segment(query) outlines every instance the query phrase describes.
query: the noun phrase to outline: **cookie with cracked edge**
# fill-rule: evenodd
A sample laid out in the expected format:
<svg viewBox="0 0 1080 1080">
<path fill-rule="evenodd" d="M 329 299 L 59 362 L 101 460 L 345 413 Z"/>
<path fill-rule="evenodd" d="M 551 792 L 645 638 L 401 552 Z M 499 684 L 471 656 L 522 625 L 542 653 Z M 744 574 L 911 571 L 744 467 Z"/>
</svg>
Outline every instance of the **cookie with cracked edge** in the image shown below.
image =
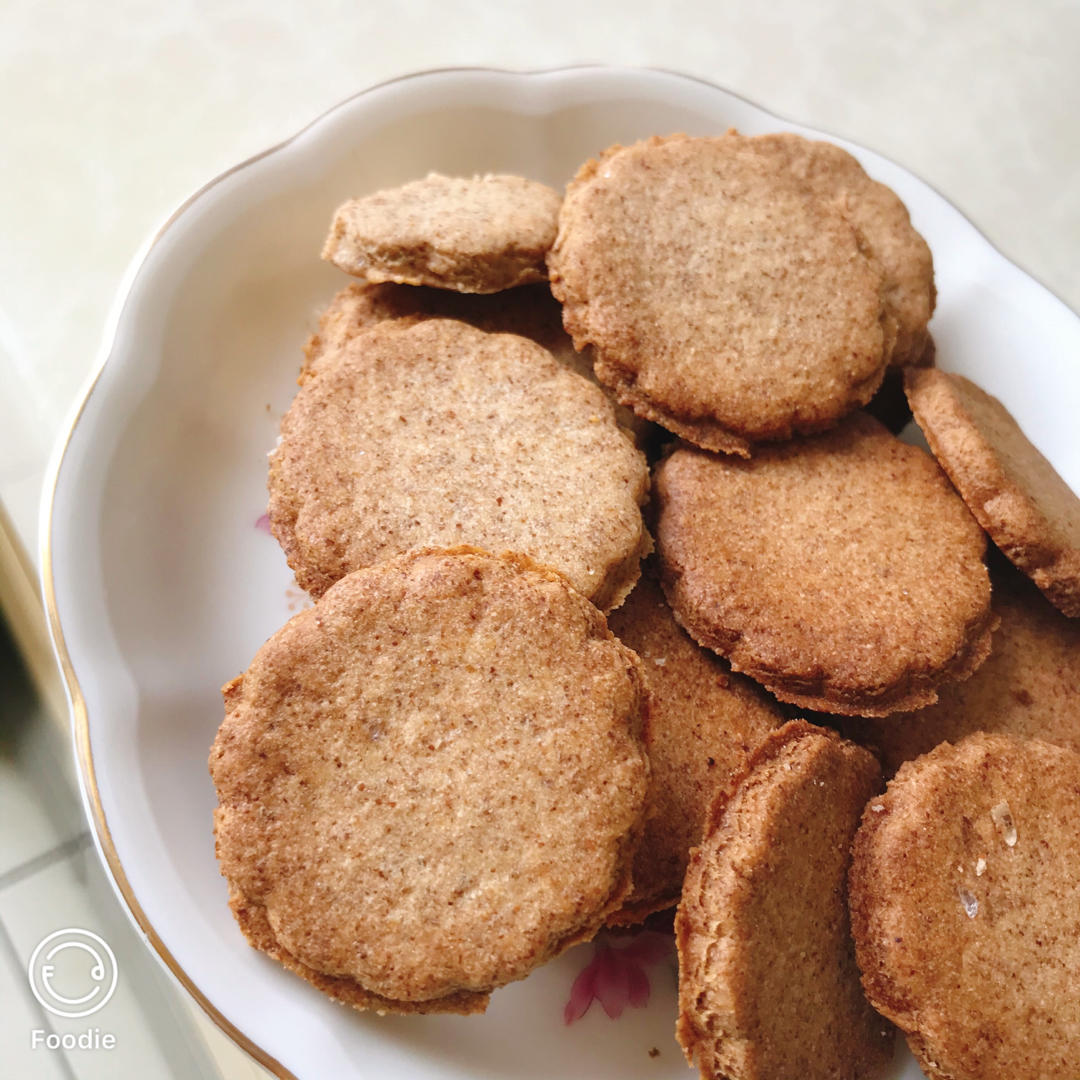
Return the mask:
<svg viewBox="0 0 1080 1080">
<path fill-rule="evenodd" d="M 938 703 L 916 712 L 897 714 L 881 720 L 849 720 L 844 726 L 850 737 L 873 746 L 880 752 L 887 776 L 893 774 L 904 761 L 916 758 L 946 741 L 954 742 L 979 731 L 1038 739 L 1080 752 L 1080 719 L 1076 713 L 1080 696 L 1080 625 L 1059 613 L 1026 578 L 1001 558 L 1001 567 L 992 572 L 992 609 L 1001 621 L 993 636 L 990 656 L 969 680 L 940 686 Z"/>
<path fill-rule="evenodd" d="M 852 925 L 867 995 L 876 1008 L 899 1025 L 926 1076 L 935 1080 L 1071 1080 L 1080 1075 L 1080 998 L 1075 990 L 1080 961 L 1080 754 L 1042 742 L 1001 735 L 977 734 L 904 764 L 881 797 L 867 807 L 855 842 L 850 881 Z"/>
<path fill-rule="evenodd" d="M 698 642 L 726 656 L 734 668 L 754 678 L 779 698 L 803 708 L 849 715 L 880 716 L 933 704 L 941 683 L 966 678 L 986 659 L 996 618 L 991 612 L 989 575 L 982 561 L 986 537 L 933 459 L 921 449 L 899 441 L 874 419 L 859 412 L 825 434 L 763 449 L 747 462 L 681 445 L 657 467 L 654 478 L 656 534 L 665 591 L 678 619 Z"/>
<path fill-rule="evenodd" d="M 348 201 L 337 209 L 321 256 L 348 273 L 374 283 L 385 282 L 424 285 L 470 293 L 489 293 L 547 279 L 545 256 L 555 238 L 561 195 L 546 185 L 514 175 L 494 174 L 461 178 L 432 173 L 425 178 Z"/>
<path fill-rule="evenodd" d="M 648 561 L 639 582 L 624 604 L 609 617 L 609 626 L 619 639 L 640 656 L 651 695 L 650 723 L 645 737 L 651 765 L 648 807 L 643 835 L 634 860 L 632 889 L 622 908 L 609 917 L 609 925 L 639 923 L 649 914 L 678 904 L 692 846 L 700 843 L 715 790 L 743 772 L 751 753 L 784 719 L 777 702 L 752 681 L 731 671 L 729 665 L 709 649 L 703 649 L 679 626 L 659 586 L 657 568 Z"/>
<path fill-rule="evenodd" d="M 278 958 L 340 982 L 322 987 L 360 1008 L 369 1006 L 351 985 L 377 997 L 372 1007 L 393 1009 L 393 1002 L 480 1009 L 482 996 L 593 935 L 626 894 L 645 803 L 649 767 L 641 736 L 649 707 L 639 659 L 612 636 L 602 615 L 558 574 L 526 560 L 462 548 L 413 555 L 348 575 L 311 608 L 295 616 L 261 647 L 246 672 L 224 688 L 226 715 L 211 751 L 210 767 L 220 801 L 215 816 L 216 853 L 246 933 Z"/>
<path fill-rule="evenodd" d="M 846 891 L 851 842 L 866 803 L 881 789 L 880 769 L 870 753 L 828 731 L 794 720 L 769 736 L 750 759 L 748 771 L 715 801 L 706 838 L 693 854 L 676 920 L 680 975 L 677 1036 L 691 1065 L 696 1064 L 703 1080 L 865 1080 L 882 1075 L 892 1056 L 894 1029 L 869 1006 L 861 986 L 850 929 Z"/>
<path fill-rule="evenodd" d="M 915 418 L 935 455 L 978 520 L 1004 554 L 1035 583 L 1059 610 L 1071 617 L 1080 617 L 1080 499 L 1026 436 L 1002 403 L 963 376 L 934 369 L 913 369 L 905 373 L 905 387 Z"/>
<path fill-rule="evenodd" d="M 512 334 L 489 334 L 456 320 L 383 321 L 318 360 L 316 377 L 306 379 L 281 423 L 281 440 L 269 459 L 269 520 L 301 587 L 316 597 L 346 573 L 416 549 L 470 543 L 492 550 L 521 552 L 564 573 L 574 587 L 606 611 L 618 605 L 637 581 L 640 560 L 652 547 L 639 510 L 650 487 L 647 462 L 615 420 L 611 403 L 599 388 L 568 369 L 536 343 Z"/>
<path fill-rule="evenodd" d="M 755 444 L 826 429 L 870 398 L 881 382 L 895 339 L 895 319 L 884 305 L 885 277 L 868 246 L 836 201 L 823 199 L 784 165 L 785 151 L 731 133 L 717 138 L 655 137 L 628 147 L 614 146 L 583 166 L 568 188 L 559 219 L 559 234 L 548 258 L 552 291 L 564 304 L 564 322 L 577 347 L 594 346 L 597 377 L 639 414 L 708 449 L 749 456 Z"/>
</svg>

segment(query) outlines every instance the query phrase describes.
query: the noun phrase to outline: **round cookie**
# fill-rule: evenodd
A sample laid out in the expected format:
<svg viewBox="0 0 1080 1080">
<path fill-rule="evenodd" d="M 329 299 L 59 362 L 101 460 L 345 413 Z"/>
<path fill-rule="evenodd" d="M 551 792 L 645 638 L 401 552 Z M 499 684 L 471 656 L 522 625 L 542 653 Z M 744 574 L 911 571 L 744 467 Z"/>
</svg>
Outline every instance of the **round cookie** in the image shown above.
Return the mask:
<svg viewBox="0 0 1080 1080">
<path fill-rule="evenodd" d="M 321 257 L 349 273 L 374 283 L 385 282 L 430 286 L 470 293 L 488 293 L 546 279 L 545 256 L 555 238 L 561 196 L 544 184 L 511 175 L 490 175 L 456 179 L 432 172 L 424 179 L 348 201 L 336 211 Z"/>
<path fill-rule="evenodd" d="M 1057 612 L 1027 579 L 1009 567 L 993 575 L 992 611 L 1000 618 L 988 659 L 968 681 L 941 686 L 937 703 L 917 712 L 897 714 L 880 721 L 851 721 L 846 727 L 853 737 L 871 742 L 880 752 L 887 776 L 895 772 L 903 762 L 920 756 L 945 741 L 955 742 L 977 730 L 1038 739 L 1080 752 L 1080 722 L 1076 713 L 1080 696 L 1080 626 Z"/>
<path fill-rule="evenodd" d="M 946 744 L 901 768 L 883 797 L 869 804 L 856 839 L 850 881 L 852 926 L 867 995 L 876 1008 L 898 1024 L 929 1080 L 1071 1080 L 1080 1075 L 1080 998 L 1075 989 L 1080 966 L 1080 757 L 1077 753 L 1037 741 L 977 733 L 955 746 Z"/>
<path fill-rule="evenodd" d="M 1033 580 L 1053 604 L 1066 615 L 1080 618 L 1080 499 L 1029 440 L 1002 404 L 965 377 L 936 369 L 912 370 L 905 374 L 905 388 L 915 417 L 933 452 L 984 529 L 1009 559 Z"/>
<path fill-rule="evenodd" d="M 927 326 L 936 302 L 932 255 L 923 237 L 912 227 L 908 211 L 897 195 L 887 186 L 870 178 L 854 156 L 829 142 L 809 140 L 789 132 L 756 136 L 749 140 L 756 148 L 767 149 L 778 163 L 805 182 L 818 197 L 838 203 L 879 264 L 884 276 L 884 305 L 896 322 L 896 337 L 891 358 L 892 366 L 925 365 L 933 362 L 933 351 L 927 352 Z"/>
<path fill-rule="evenodd" d="M 881 716 L 934 703 L 941 682 L 968 677 L 988 655 L 993 625 L 988 574 L 982 560 L 986 538 L 929 454 L 899 441 L 873 418 L 859 412 L 823 435 L 764 449 L 748 462 L 683 446 L 675 450 L 656 470 L 657 541 L 666 593 L 678 618 L 696 640 L 728 657 L 734 669 L 752 676 L 781 699 L 805 708 L 850 715 Z"/>
<path fill-rule="evenodd" d="M 579 591 L 606 610 L 620 603 L 638 578 L 640 557 L 652 546 L 639 513 L 650 483 L 645 460 L 615 421 L 610 402 L 599 388 L 568 370 L 534 342 L 509 334 L 488 334 L 455 320 L 381 322 L 318 361 L 316 377 L 305 380 L 281 424 L 281 441 L 270 457 L 269 521 L 302 587 L 317 596 L 348 572 L 414 549 L 470 543 L 495 551 L 516 550 L 562 572 Z"/>
<path fill-rule="evenodd" d="M 883 308 L 884 275 L 837 204 L 816 196 L 805 182 L 783 169 L 780 153 L 731 133 L 720 138 L 656 137 L 627 148 L 615 147 L 583 166 L 568 189 L 559 220 L 559 235 L 548 259 L 552 290 L 564 305 L 564 322 L 578 348 L 594 345 L 597 376 L 635 411 L 705 448 L 748 456 L 754 443 L 822 430 L 869 399 L 881 381 L 895 338 L 895 319 Z"/>
<path fill-rule="evenodd" d="M 305 345 L 301 381 L 309 375 L 320 356 L 336 352 L 362 331 L 387 319 L 454 318 L 491 333 L 514 333 L 535 341 L 563 364 L 596 384 L 590 350 L 578 353 L 562 325 L 561 308 L 545 284 L 529 285 L 492 294 L 465 294 L 444 290 L 387 283 L 375 285 L 352 283 L 337 293 L 320 317 L 318 330 Z M 626 407 L 615 404 L 616 418 L 620 425 L 633 433 L 639 447 L 654 441 L 659 430 Z"/>
<path fill-rule="evenodd" d="M 351 574 L 267 640 L 246 672 L 224 689 L 226 712 L 209 760 L 219 799 L 214 825 L 221 871 L 247 908 L 262 908 L 275 940 L 294 960 L 320 974 L 353 981 L 391 1010 L 395 1003 L 447 1002 L 458 1006 L 526 973 L 596 931 L 626 893 L 647 790 L 648 764 L 640 736 L 647 699 L 639 659 L 611 636 L 602 615 L 555 573 L 524 560 L 465 549 L 417 554 Z"/>
<path fill-rule="evenodd" d="M 859 1080 L 879 1076 L 891 1057 L 894 1031 L 869 1005 L 860 985 L 849 924 L 846 890 L 851 844 L 864 806 L 881 787 L 880 771 L 870 753 L 803 721 L 794 721 L 770 735 L 752 757 L 749 770 L 735 789 L 718 796 L 707 836 L 693 854 L 676 920 L 680 970 L 677 1036 L 691 1065 L 696 1063 L 704 1080 Z"/>
<path fill-rule="evenodd" d="M 677 623 L 655 577 L 655 568 L 649 564 L 626 602 L 608 618 L 609 626 L 619 639 L 641 657 L 651 698 L 650 719 L 645 740 L 652 767 L 645 829 L 633 863 L 633 887 L 622 908 L 609 918 L 610 925 L 641 922 L 648 914 L 677 904 L 693 845 L 700 843 L 714 793 L 744 771 L 750 754 L 771 730 L 785 722 L 777 703 L 750 680 L 731 672 L 729 666 L 713 653 L 698 646 Z"/>
</svg>

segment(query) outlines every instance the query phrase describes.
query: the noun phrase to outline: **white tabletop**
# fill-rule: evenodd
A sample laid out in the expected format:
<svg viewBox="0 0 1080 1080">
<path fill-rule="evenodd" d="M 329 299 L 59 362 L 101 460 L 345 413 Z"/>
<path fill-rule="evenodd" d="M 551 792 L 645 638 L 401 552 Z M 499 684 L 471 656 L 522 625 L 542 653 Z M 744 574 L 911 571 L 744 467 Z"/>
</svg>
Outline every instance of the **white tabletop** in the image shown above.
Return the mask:
<svg viewBox="0 0 1080 1080">
<path fill-rule="evenodd" d="M 1073 0 L 908 0 L 902 3 L 780 0 L 757 4 L 565 0 L 525 3 L 332 0 L 181 0 L 171 3 L 142 0 L 5 0 L 0 9 L 0 497 L 30 553 L 36 553 L 37 511 L 47 458 L 95 364 L 99 338 L 124 269 L 142 241 L 189 193 L 220 171 L 288 135 L 334 103 L 373 82 L 423 68 L 465 65 L 541 68 L 585 61 L 665 67 L 704 77 L 776 112 L 878 149 L 928 180 L 965 212 L 997 246 L 1073 306 L 1080 309 L 1080 123 L 1080 76 L 1074 57 L 1080 40 L 1080 6 Z"/>
</svg>

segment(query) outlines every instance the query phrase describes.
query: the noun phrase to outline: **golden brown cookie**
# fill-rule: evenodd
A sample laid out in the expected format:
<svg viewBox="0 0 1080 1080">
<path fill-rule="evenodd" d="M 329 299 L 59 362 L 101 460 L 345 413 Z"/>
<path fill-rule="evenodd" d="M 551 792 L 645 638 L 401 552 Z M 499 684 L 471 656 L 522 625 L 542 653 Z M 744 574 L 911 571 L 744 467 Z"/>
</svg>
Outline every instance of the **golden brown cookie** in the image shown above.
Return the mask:
<svg viewBox="0 0 1080 1080">
<path fill-rule="evenodd" d="M 316 970 L 301 962 L 278 942 L 263 905 L 251 903 L 235 889 L 230 895 L 230 907 L 243 933 L 250 944 L 337 1001 L 362 1011 L 373 1011 L 383 1015 L 390 1013 L 402 1014 L 452 1013 L 463 1015 L 485 1012 L 490 997 L 490 993 L 461 991 L 424 1001 L 404 1001 L 389 999 L 368 991 L 356 980 L 346 976 L 328 975 Z"/>
<path fill-rule="evenodd" d="M 465 294 L 444 290 L 387 283 L 376 285 L 353 283 L 337 293 L 320 317 L 318 331 L 305 344 L 301 380 L 305 379 L 321 355 L 334 353 L 365 329 L 387 319 L 454 318 L 491 333 L 514 333 L 535 341 L 572 370 L 596 383 L 590 351 L 578 352 L 562 326 L 561 307 L 545 284 L 531 285 L 491 294 Z M 657 429 L 624 406 L 615 404 L 616 417 L 621 426 L 632 432 L 640 446 L 654 440 Z"/>
<path fill-rule="evenodd" d="M 1070 617 L 1080 617 L 1080 500 L 1046 459 L 1027 438 L 1004 406 L 965 377 L 935 369 L 914 369 L 905 374 L 905 385 L 912 410 L 933 452 L 984 529 L 1010 560 L 1033 580 L 1056 607 Z"/>
<path fill-rule="evenodd" d="M 606 610 L 620 603 L 637 578 L 639 559 L 652 546 L 638 510 L 648 491 L 646 461 L 615 422 L 612 406 L 600 389 L 572 372 L 534 342 L 509 334 L 489 334 L 455 320 L 431 319 L 418 322 L 386 321 L 360 334 L 316 364 L 317 377 L 306 379 L 281 424 L 281 442 L 270 458 L 270 523 L 302 587 L 317 596 L 344 574 L 410 550 L 470 543 L 498 552 L 519 551 L 561 571 L 579 591 Z"/>
<path fill-rule="evenodd" d="M 1080 754 L 1037 741 L 980 733 L 903 765 L 883 796 L 869 804 L 856 839 L 850 882 L 852 926 L 867 995 L 876 1008 L 897 1023 L 930 1080 L 1073 1080 L 1080 1075 L 1080 996 L 1077 992 L 1080 941 Z"/>
<path fill-rule="evenodd" d="M 993 576 L 992 607 L 1001 624 L 993 635 L 990 657 L 968 681 L 941 686 L 937 703 L 917 712 L 896 714 L 883 720 L 851 721 L 847 726 L 853 737 L 868 741 L 880 750 L 887 775 L 894 773 L 903 762 L 928 752 L 943 741 L 955 742 L 972 733 L 984 731 L 1038 739 L 1080 751 L 1080 626 L 1055 610 L 1026 578 L 1010 568 Z"/>
<path fill-rule="evenodd" d="M 427 178 L 346 202 L 337 210 L 321 255 L 340 268 L 367 281 L 425 285 L 471 293 L 488 293 L 546 279 L 545 256 L 555 237 L 560 195 L 548 186 L 516 176 L 494 175 L 454 178 L 432 173 Z"/>
<path fill-rule="evenodd" d="M 593 379 L 592 365 L 587 355 L 577 352 L 562 325 L 561 308 L 546 284 L 535 284 L 491 294 L 468 294 L 432 288 L 383 283 L 374 285 L 354 281 L 338 292 L 320 316 L 319 328 L 304 347 L 304 373 L 314 365 L 320 355 L 336 352 L 364 330 L 388 319 L 407 319 L 444 318 L 461 320 L 489 333 L 513 333 L 533 340 L 581 375 Z"/>
<path fill-rule="evenodd" d="M 650 719 L 646 739 L 651 766 L 649 806 L 644 833 L 633 864 L 633 887 L 623 907 L 611 916 L 608 923 L 631 924 L 678 902 L 691 848 L 701 841 L 707 814 L 716 791 L 744 771 L 750 754 L 770 731 L 784 722 L 778 704 L 751 681 L 731 672 L 725 661 L 697 645 L 676 622 L 655 576 L 655 567 L 649 566 L 623 606 L 611 614 L 608 624 L 617 637 L 640 656 L 651 695 Z"/>
<path fill-rule="evenodd" d="M 693 854 L 676 920 L 680 968 L 677 1036 L 691 1064 L 697 1064 L 703 1080 L 858 1080 L 880 1075 L 891 1057 L 894 1030 L 869 1005 L 861 989 L 849 924 L 846 890 L 851 845 L 863 808 L 881 787 L 880 770 L 870 753 L 804 721 L 793 721 L 769 736 L 751 758 L 749 771 L 735 789 L 718 796 L 707 836 Z"/>
<path fill-rule="evenodd" d="M 884 276 L 884 304 L 896 322 L 896 338 L 891 358 L 892 366 L 933 363 L 933 353 L 927 354 L 927 325 L 936 301 L 932 255 L 923 237 L 912 227 L 908 211 L 897 195 L 887 186 L 870 178 L 854 156 L 829 142 L 809 140 L 789 132 L 756 136 L 747 141 L 760 149 L 766 148 L 776 162 L 804 181 L 818 197 L 838 204 L 882 269 Z"/>
<path fill-rule="evenodd" d="M 783 168 L 783 153 L 730 133 L 721 138 L 657 137 L 626 148 L 614 147 L 582 167 L 568 189 L 559 220 L 559 235 L 548 259 L 552 290 L 564 305 L 564 321 L 577 346 L 594 345 L 597 377 L 615 390 L 619 400 L 699 446 L 748 456 L 753 444 L 826 428 L 870 398 L 882 379 L 895 335 L 895 318 L 884 308 L 885 277 L 836 201 L 819 198 L 802 179 Z"/>
<path fill-rule="evenodd" d="M 461 549 L 412 555 L 349 575 L 265 642 L 245 674 L 224 688 L 226 713 L 209 761 L 219 798 L 215 822 L 219 862 L 257 944 L 260 906 L 285 963 L 356 984 L 390 1011 L 397 1002 L 481 1007 L 475 996 L 515 979 L 596 931 L 626 893 L 647 792 L 648 765 L 641 738 L 647 695 L 638 658 L 613 638 L 601 614 L 558 575 L 523 559 Z"/>
<path fill-rule="evenodd" d="M 734 669 L 752 676 L 781 699 L 806 708 L 852 715 L 880 716 L 933 703 L 939 683 L 968 677 L 988 655 L 993 624 L 982 532 L 929 454 L 898 440 L 871 417 L 859 412 L 823 435 L 760 450 L 749 462 L 684 446 L 675 450 L 656 470 L 657 541 L 665 590 L 678 618 L 696 640 L 728 657 Z"/>
</svg>

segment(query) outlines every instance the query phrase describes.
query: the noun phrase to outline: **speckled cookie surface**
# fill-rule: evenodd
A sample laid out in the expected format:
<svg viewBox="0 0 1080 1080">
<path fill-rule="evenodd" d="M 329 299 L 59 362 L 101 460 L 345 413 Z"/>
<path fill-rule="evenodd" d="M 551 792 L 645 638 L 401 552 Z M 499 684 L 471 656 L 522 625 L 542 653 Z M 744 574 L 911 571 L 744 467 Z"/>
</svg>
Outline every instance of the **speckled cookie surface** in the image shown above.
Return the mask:
<svg viewBox="0 0 1080 1080">
<path fill-rule="evenodd" d="M 870 803 L 856 839 L 850 884 L 853 929 L 859 965 L 870 1001 L 902 1029 L 923 1071 L 933 1080 L 1071 1080 L 1080 1075 L 1080 1001 L 1076 980 L 1080 961 L 1080 754 L 1047 744 L 999 735 L 975 735 L 904 765 L 881 798 Z"/>
<path fill-rule="evenodd" d="M 852 721 L 848 729 L 880 749 L 887 774 L 893 774 L 904 761 L 920 756 L 945 741 L 954 742 L 979 731 L 1035 738 L 1080 752 L 1080 625 L 1057 612 L 1029 581 L 1010 567 L 993 575 L 992 607 L 1001 624 L 993 633 L 990 657 L 968 681 L 941 686 L 938 703 L 918 712 L 897 714 L 879 721 Z"/>
<path fill-rule="evenodd" d="M 715 654 L 698 646 L 677 623 L 650 565 L 624 605 L 610 615 L 609 625 L 615 635 L 641 657 L 651 696 L 650 720 L 646 740 L 651 766 L 649 805 L 644 832 L 634 861 L 632 892 L 609 922 L 630 923 L 678 902 L 691 848 L 701 841 L 708 811 L 716 791 L 744 771 L 750 754 L 771 730 L 781 725 L 784 719 L 776 702 L 750 680 L 731 672 L 729 666 Z"/>
<path fill-rule="evenodd" d="M 461 320 L 490 333 L 514 333 L 535 341 L 572 370 L 596 383 L 590 350 L 578 353 L 562 325 L 561 307 L 545 284 L 525 286 L 492 294 L 466 294 L 430 288 L 391 284 L 376 285 L 353 283 L 337 293 L 320 317 L 318 330 L 305 345 L 302 378 L 312 371 L 319 357 L 336 352 L 362 331 L 388 319 L 451 318 Z M 625 406 L 615 404 L 616 417 L 621 426 L 632 432 L 640 445 L 650 440 L 656 429 Z"/>
<path fill-rule="evenodd" d="M 403 1001 L 391 999 L 372 993 L 356 980 L 347 976 L 327 975 L 303 963 L 283 946 L 276 936 L 263 906 L 249 901 L 235 890 L 230 897 L 230 907 L 244 935 L 250 944 L 337 1001 L 362 1011 L 372 1011 L 382 1014 L 407 1014 L 452 1013 L 462 1015 L 481 1013 L 486 1010 L 490 995 L 485 992 L 460 991 L 424 1001 Z"/>
<path fill-rule="evenodd" d="M 388 319 L 410 319 L 443 318 L 460 320 L 490 333 L 514 333 L 535 341 L 580 374 L 592 378 L 592 366 L 585 354 L 577 353 L 562 325 L 561 308 L 545 284 L 525 286 L 492 294 L 465 294 L 443 290 L 386 283 L 374 285 L 354 282 L 339 291 L 320 316 L 319 329 L 304 348 L 306 371 L 315 364 L 319 356 L 337 351 L 362 331 Z"/>
<path fill-rule="evenodd" d="M 321 974 L 353 980 L 370 993 L 399 1002 L 426 1002 L 461 993 L 480 994 L 524 975 L 574 942 L 590 937 L 624 896 L 646 796 L 649 768 L 640 737 L 647 699 L 638 659 L 611 635 L 598 611 L 555 574 L 525 561 L 460 549 L 414 555 L 352 574 L 267 640 L 244 675 L 225 688 L 226 715 L 211 753 L 211 771 L 220 797 L 215 824 L 221 872 L 249 905 L 262 907 L 275 939 L 292 958 Z"/>
<path fill-rule="evenodd" d="M 895 339 L 895 319 L 884 309 L 884 275 L 837 204 L 816 196 L 805 182 L 783 169 L 782 153 L 731 133 L 720 138 L 658 137 L 625 148 L 616 146 L 584 165 L 568 188 L 560 216 L 558 238 L 549 256 L 552 290 L 564 305 L 564 323 L 578 346 L 594 345 L 597 376 L 638 412 L 702 447 L 748 456 L 754 443 L 824 429 L 869 399 L 880 382 Z"/>
<path fill-rule="evenodd" d="M 346 202 L 337 210 L 323 249 L 323 258 L 349 273 L 372 282 L 393 282 L 479 293 L 493 292 L 546 279 L 545 256 L 555 237 L 561 196 L 548 186 L 518 176 L 492 175 L 456 178 L 433 173 L 426 178 Z"/>
<path fill-rule="evenodd" d="M 866 803 L 880 788 L 880 773 L 872 755 L 824 730 L 796 720 L 769 736 L 750 761 L 750 770 L 735 790 L 718 797 L 709 834 L 694 852 L 676 919 L 680 966 L 678 1039 L 704 1080 L 853 1080 L 881 1076 L 891 1056 L 894 1030 L 869 1005 L 861 989 L 849 924 L 846 893 L 851 841 Z"/>
<path fill-rule="evenodd" d="M 963 376 L 934 369 L 909 371 L 904 379 L 911 408 L 933 451 L 982 526 L 1015 565 L 1029 575 L 1052 602 L 1067 615 L 1080 618 L 1080 499 L 1026 436 L 1002 404 Z"/>
<path fill-rule="evenodd" d="M 282 421 L 280 444 L 270 457 L 270 523 L 302 587 L 317 596 L 345 573 L 414 549 L 469 543 L 497 552 L 518 551 L 562 572 L 579 591 L 606 610 L 621 601 L 637 579 L 639 558 L 651 545 L 638 508 L 648 493 L 646 461 L 615 421 L 611 404 L 599 388 L 573 373 L 534 342 L 509 334 L 489 334 L 455 320 L 386 321 L 352 338 L 344 347 L 318 361 Z"/>
<path fill-rule="evenodd" d="M 930 455 L 898 440 L 874 419 L 860 412 L 826 434 L 760 450 L 749 462 L 681 446 L 659 465 L 654 478 L 658 544 L 665 590 L 678 618 L 696 640 L 728 657 L 734 668 L 755 678 L 780 698 L 806 708 L 852 715 L 882 715 L 932 704 L 942 681 L 967 677 L 988 655 L 992 626 L 989 577 L 982 561 L 985 536 Z"/>
<path fill-rule="evenodd" d="M 768 153 L 794 175 L 801 179 L 821 198 L 838 204 L 879 264 L 884 276 L 884 305 L 896 322 L 896 337 L 890 362 L 895 366 L 932 363 L 932 353 L 927 357 L 927 324 L 936 303 L 931 251 L 923 238 L 911 225 L 909 213 L 900 198 L 887 186 L 872 179 L 852 155 L 832 143 L 809 140 L 789 132 L 752 137 L 749 142 Z"/>
</svg>

